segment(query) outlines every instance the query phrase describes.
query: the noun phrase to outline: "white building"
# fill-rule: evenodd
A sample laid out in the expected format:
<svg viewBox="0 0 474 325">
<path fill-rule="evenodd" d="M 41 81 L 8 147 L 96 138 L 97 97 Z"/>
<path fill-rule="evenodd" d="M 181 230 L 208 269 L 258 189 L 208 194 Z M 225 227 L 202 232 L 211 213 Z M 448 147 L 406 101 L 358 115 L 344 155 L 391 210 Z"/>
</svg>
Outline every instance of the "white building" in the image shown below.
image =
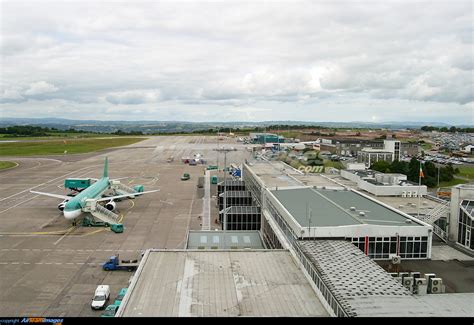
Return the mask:
<svg viewBox="0 0 474 325">
<path fill-rule="evenodd" d="M 358 152 L 358 162 L 363 162 L 368 167 L 374 163 L 378 161 L 386 161 L 390 163 L 396 160 L 400 161 L 401 157 L 401 153 L 400 148 L 401 144 L 400 141 L 394 140 L 384 140 L 384 149 L 364 148 Z"/>
<path fill-rule="evenodd" d="M 424 185 L 419 185 L 408 181 L 406 175 L 393 173 L 383 173 L 371 170 L 362 170 L 358 168 L 355 170 L 341 170 L 340 173 L 341 177 L 352 181 L 356 183 L 358 188 L 376 196 L 389 196 L 412 197 L 422 196 L 427 194 L 427 187 Z"/>
<path fill-rule="evenodd" d="M 462 151 L 466 153 L 470 154 L 474 152 L 474 145 L 470 145 L 472 144 L 468 145 L 462 148 Z"/>
</svg>

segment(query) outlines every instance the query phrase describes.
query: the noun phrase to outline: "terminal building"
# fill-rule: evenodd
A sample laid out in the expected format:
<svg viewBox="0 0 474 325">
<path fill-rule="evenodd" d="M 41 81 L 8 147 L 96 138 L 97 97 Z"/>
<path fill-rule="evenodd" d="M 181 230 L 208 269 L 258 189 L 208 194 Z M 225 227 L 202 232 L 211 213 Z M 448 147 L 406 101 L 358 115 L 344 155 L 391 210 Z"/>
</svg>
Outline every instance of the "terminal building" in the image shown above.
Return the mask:
<svg viewBox="0 0 474 325">
<path fill-rule="evenodd" d="M 322 175 L 306 177 L 283 163 L 257 162 L 244 165 L 242 185 L 252 194 L 252 206 L 226 207 L 244 215 L 248 209 L 261 214 L 261 230 L 221 231 L 189 231 L 186 249 L 168 250 L 149 249 L 145 253 L 116 315 L 120 317 L 161 316 L 262 316 L 279 317 L 283 316 L 340 317 L 474 317 L 473 293 L 433 294 L 445 291 L 442 284 L 433 274 L 414 272 L 387 273 L 379 264 L 395 253 L 406 260 L 427 259 L 431 254 L 431 226 L 364 194 L 341 186 Z"/>
<path fill-rule="evenodd" d="M 378 161 L 385 161 L 390 163 L 396 160 L 400 161 L 402 154 L 401 146 L 401 142 L 396 140 L 384 140 L 383 144 L 384 144 L 383 148 L 362 148 L 358 153 L 358 162 L 363 162 L 368 168 L 374 163 Z"/>
<path fill-rule="evenodd" d="M 452 188 L 451 197 L 451 209 L 449 233 L 449 239 L 457 244 L 460 248 L 467 250 L 470 254 L 474 253 L 474 185 L 470 185 L 462 184 L 464 185 L 459 185 Z"/>
<path fill-rule="evenodd" d="M 276 134 L 268 133 L 250 133 L 250 138 L 253 144 L 254 143 L 262 144 L 271 143 L 283 143 L 285 142 L 285 138 Z"/>
<path fill-rule="evenodd" d="M 348 164 L 348 169 L 340 171 L 341 178 L 342 177 L 357 183 L 357 187 L 362 190 L 377 196 L 389 196 L 412 197 L 417 197 L 421 195 L 423 196 L 427 194 L 427 189 L 426 185 L 418 185 L 407 180 L 407 176 L 403 174 L 389 173 L 383 173 L 365 168 L 365 164 Z"/>
<path fill-rule="evenodd" d="M 322 143 L 326 143 L 328 142 L 335 146 L 335 153 L 342 156 L 358 156 L 360 151 L 364 148 L 370 148 L 375 150 L 384 151 L 386 150 L 391 152 L 391 146 L 387 147 L 386 148 L 385 141 L 394 141 L 390 139 L 384 141 L 378 140 L 364 140 L 353 138 L 335 138 L 331 139 L 322 139 Z M 407 142 L 400 142 L 400 154 L 403 155 L 416 156 L 419 152 L 419 145 L 415 142 L 411 143 Z"/>
<path fill-rule="evenodd" d="M 243 177 L 248 189 L 261 207 L 262 215 L 262 228 L 263 236 L 274 248 L 279 246 L 272 231 L 275 227 L 269 227 L 270 223 L 276 222 L 286 235 L 293 241 L 313 239 L 339 239 L 350 241 L 368 256 L 374 259 L 390 259 L 394 256 L 399 256 L 403 259 L 426 259 L 431 257 L 431 246 L 433 231 L 432 226 L 390 206 L 374 199 L 356 190 L 338 186 L 305 186 L 297 179 L 286 175 L 287 181 L 280 174 L 275 184 L 271 176 L 282 172 L 273 169 L 269 163 L 256 163 L 252 166 L 244 165 Z"/>
</svg>

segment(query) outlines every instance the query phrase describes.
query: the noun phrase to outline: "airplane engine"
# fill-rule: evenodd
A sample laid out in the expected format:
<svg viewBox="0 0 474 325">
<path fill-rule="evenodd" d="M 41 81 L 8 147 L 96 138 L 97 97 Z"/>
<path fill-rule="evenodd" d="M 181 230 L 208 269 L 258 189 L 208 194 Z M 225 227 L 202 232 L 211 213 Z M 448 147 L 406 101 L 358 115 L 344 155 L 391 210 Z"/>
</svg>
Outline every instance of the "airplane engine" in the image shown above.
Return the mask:
<svg viewBox="0 0 474 325">
<path fill-rule="evenodd" d="M 110 211 L 111 211 L 115 210 L 116 206 L 116 203 L 115 202 L 111 200 L 112 201 L 110 201 L 104 206 Z"/>
<path fill-rule="evenodd" d="M 63 211 L 67 202 L 68 201 L 64 201 L 59 204 L 58 205 L 58 209 L 61 211 Z"/>
</svg>

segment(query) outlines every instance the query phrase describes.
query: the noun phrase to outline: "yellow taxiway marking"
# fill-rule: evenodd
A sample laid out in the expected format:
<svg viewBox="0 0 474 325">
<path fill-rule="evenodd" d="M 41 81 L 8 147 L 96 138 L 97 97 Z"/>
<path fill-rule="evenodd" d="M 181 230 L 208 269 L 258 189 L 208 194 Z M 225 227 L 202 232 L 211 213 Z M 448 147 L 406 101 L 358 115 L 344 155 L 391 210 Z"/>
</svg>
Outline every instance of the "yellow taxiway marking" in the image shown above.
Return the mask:
<svg viewBox="0 0 474 325">
<path fill-rule="evenodd" d="M 26 232 L 8 233 L 3 233 L 5 232 L 0 233 L 0 235 L 52 235 L 50 234 L 57 235 L 62 235 L 66 234 L 71 231 L 75 228 L 75 226 L 71 226 L 70 228 L 64 230 L 60 230 L 47 232 Z"/>
<path fill-rule="evenodd" d="M 79 236 L 79 237 L 83 237 L 91 235 L 97 233 L 101 232 L 106 230 L 106 228 L 102 228 L 102 229 L 95 230 Z"/>
</svg>

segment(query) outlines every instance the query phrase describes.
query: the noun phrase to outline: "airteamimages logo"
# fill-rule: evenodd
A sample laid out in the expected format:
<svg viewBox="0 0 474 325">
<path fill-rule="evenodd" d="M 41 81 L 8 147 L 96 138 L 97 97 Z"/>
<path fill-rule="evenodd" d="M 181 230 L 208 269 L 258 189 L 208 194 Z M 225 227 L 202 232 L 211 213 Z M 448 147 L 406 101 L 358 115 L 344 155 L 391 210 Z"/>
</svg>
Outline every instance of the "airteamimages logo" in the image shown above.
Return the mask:
<svg viewBox="0 0 474 325">
<path fill-rule="evenodd" d="M 45 318 L 43 317 L 23 317 L 25 318 L 5 319 L 0 319 L 0 324 L 10 324 L 31 323 L 45 323 L 57 325 L 62 325 L 64 321 L 64 319 Z"/>
</svg>

